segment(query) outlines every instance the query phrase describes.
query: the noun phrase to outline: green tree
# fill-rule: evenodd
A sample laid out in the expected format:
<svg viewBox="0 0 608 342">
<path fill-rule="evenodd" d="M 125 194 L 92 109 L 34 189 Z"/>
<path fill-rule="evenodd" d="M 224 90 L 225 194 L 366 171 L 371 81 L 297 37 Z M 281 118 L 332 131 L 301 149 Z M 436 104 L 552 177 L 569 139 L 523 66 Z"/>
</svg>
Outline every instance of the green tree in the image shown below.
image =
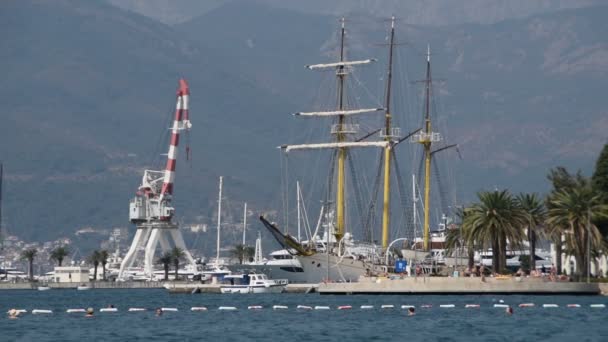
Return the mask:
<svg viewBox="0 0 608 342">
<path fill-rule="evenodd" d="M 597 219 L 608 217 L 608 206 L 600 202 L 600 197 L 593 189 L 588 181 L 582 183 L 577 186 L 554 193 L 550 199 L 551 206 L 548 212 L 547 224 L 562 227 L 568 254 L 573 255 L 576 261 L 578 275 L 583 275 L 589 267 L 591 260 L 587 259 L 588 252 L 587 244 L 588 242 L 594 255 L 598 251 L 604 249 L 603 238 L 598 228 L 593 222 Z"/>
<path fill-rule="evenodd" d="M 248 260 L 254 256 L 255 252 L 255 248 L 241 244 L 236 244 L 230 252 L 231 255 L 239 260 L 239 264 L 242 264 L 244 260 Z"/>
<path fill-rule="evenodd" d="M 178 276 L 179 264 L 181 260 L 185 257 L 185 253 L 182 249 L 178 247 L 174 247 L 170 252 L 172 257 L 172 261 L 174 265 L 175 269 L 175 280 L 178 280 Z"/>
<path fill-rule="evenodd" d="M 540 231 L 539 227 L 543 224 L 546 218 L 546 210 L 543 202 L 537 194 L 528 194 L 520 193 L 517 197 L 518 205 L 524 210 L 527 221 L 526 228 L 527 226 L 527 235 L 529 246 L 529 259 L 528 266 L 530 271 L 536 268 L 535 252 L 537 239 Z"/>
<path fill-rule="evenodd" d="M 23 260 L 27 260 L 29 268 L 28 267 L 29 280 L 33 282 L 33 264 L 34 260 L 37 255 L 37 250 L 34 248 L 30 248 L 23 251 L 22 251 L 21 255 L 21 259 Z"/>
<path fill-rule="evenodd" d="M 595 191 L 600 195 L 602 203 L 608 205 L 608 144 L 605 144 L 596 163 L 595 169 L 592 178 L 592 185 Z M 600 230 L 605 239 L 608 238 L 608 219 L 596 219 L 595 223 Z"/>
<path fill-rule="evenodd" d="M 506 268 L 506 260 L 507 240 L 510 243 L 512 248 L 520 244 L 524 237 L 521 227 L 526 224 L 526 216 L 524 211 L 518 206 L 517 202 L 507 190 L 502 191 L 482 192 L 478 193 L 479 202 L 466 209 L 464 223 L 467 228 L 467 240 L 472 241 L 476 241 L 486 248 L 492 248 L 493 258 L 493 267 L 496 272 L 503 272 Z"/>
<path fill-rule="evenodd" d="M 165 252 L 157 259 L 157 263 L 162 264 L 164 268 L 164 280 L 166 281 L 168 280 L 169 268 L 170 265 L 173 261 L 173 257 L 171 252 Z"/>
<path fill-rule="evenodd" d="M 88 262 L 94 266 L 94 272 L 93 281 L 97 281 L 97 272 L 101 259 L 101 254 L 99 250 L 94 250 L 91 255 L 87 258 Z"/>
<path fill-rule="evenodd" d="M 108 262 L 109 256 L 109 255 L 108 251 L 104 249 L 99 252 L 99 262 L 101 263 L 102 267 L 102 278 L 105 282 L 106 278 L 106 266 Z"/>
<path fill-rule="evenodd" d="M 551 200 L 555 195 L 561 191 L 568 191 L 573 188 L 583 186 L 588 182 L 582 174 L 580 170 L 575 174 L 571 174 L 566 168 L 560 166 L 550 170 L 547 179 L 551 182 L 553 187 L 546 199 L 546 207 L 549 212 L 552 208 Z M 557 221 L 553 220 L 552 224 L 547 222 L 545 232 L 555 246 L 556 256 L 555 262 L 558 274 L 561 274 L 562 270 L 563 238 L 565 232 L 568 228 L 568 226 L 562 226 L 558 225 Z"/>
<path fill-rule="evenodd" d="M 56 261 L 60 268 L 65 257 L 69 255 L 70 251 L 69 250 L 66 246 L 59 246 L 52 250 L 50 254 L 50 259 Z"/>
</svg>

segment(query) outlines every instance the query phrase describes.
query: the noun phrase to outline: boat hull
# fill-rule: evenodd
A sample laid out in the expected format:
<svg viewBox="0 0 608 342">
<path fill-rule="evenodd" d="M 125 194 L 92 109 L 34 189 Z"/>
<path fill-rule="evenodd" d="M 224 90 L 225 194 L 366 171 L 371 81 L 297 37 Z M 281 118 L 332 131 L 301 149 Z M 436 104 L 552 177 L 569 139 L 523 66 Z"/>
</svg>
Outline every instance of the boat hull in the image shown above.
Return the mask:
<svg viewBox="0 0 608 342">
<path fill-rule="evenodd" d="M 224 286 L 220 286 L 220 290 L 222 294 L 250 294 L 273 293 L 280 293 L 284 291 L 285 285 L 272 285 L 268 286 L 260 285 L 228 285 Z"/>
</svg>

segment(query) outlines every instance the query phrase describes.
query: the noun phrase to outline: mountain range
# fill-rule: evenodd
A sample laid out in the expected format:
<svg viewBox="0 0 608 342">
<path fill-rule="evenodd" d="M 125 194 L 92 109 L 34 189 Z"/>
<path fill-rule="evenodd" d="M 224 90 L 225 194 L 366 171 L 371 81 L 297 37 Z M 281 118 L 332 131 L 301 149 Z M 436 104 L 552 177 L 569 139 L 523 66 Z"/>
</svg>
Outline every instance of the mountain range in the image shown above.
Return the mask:
<svg viewBox="0 0 608 342">
<path fill-rule="evenodd" d="M 83 227 L 107 228 L 127 225 L 126 205 L 138 186 L 143 168 L 161 169 L 178 77 L 186 77 L 190 83 L 193 128 L 189 138 L 193 160 L 178 160 L 175 203 L 181 223 L 213 223 L 219 174 L 225 176 L 225 191 L 232 208 L 225 214 L 239 217 L 240 204 L 246 200 L 255 213 L 281 209 L 280 168 L 276 146 L 299 141 L 309 132 L 300 131 L 290 113 L 315 107 L 322 75 L 305 71 L 303 65 L 334 60 L 340 12 L 347 12 L 348 54 L 357 57 L 378 57 L 378 64 L 362 72 L 361 103 L 382 103 L 386 47 L 387 15 L 394 14 L 401 19 L 397 22 L 400 65 L 394 110 L 404 133 L 421 126 L 421 89 L 412 82 L 424 75 L 426 44 L 431 46 L 433 73 L 437 77 L 433 115 L 447 142 L 458 143 L 462 161 L 452 152 L 441 163 L 441 172 L 452 180 L 454 204 L 472 201 L 477 190 L 508 187 L 514 191 L 547 191 L 545 176 L 549 168 L 559 165 L 590 172 L 608 131 L 608 103 L 603 93 L 608 72 L 607 9 L 600 1 L 518 1 L 519 7 L 503 1 L 465 1 L 458 10 L 451 1 L 432 1 L 426 10 L 422 1 L 393 2 L 395 7 L 376 1 L 295 2 L 271 1 L 123 1 L 27 0 L 2 2 L 0 14 L 0 61 L 5 75 L 0 81 L 0 154 L 5 170 L 3 229 L 26 239 L 43 240 L 70 234 Z M 419 167 L 409 146 L 404 148 L 402 165 L 408 174 Z"/>
</svg>

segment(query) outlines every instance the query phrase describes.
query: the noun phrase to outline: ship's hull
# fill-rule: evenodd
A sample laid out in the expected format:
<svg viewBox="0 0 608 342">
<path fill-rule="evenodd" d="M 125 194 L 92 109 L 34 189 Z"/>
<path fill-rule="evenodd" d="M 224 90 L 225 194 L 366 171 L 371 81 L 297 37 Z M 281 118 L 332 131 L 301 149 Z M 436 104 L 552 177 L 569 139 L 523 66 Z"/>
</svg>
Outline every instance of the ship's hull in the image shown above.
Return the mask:
<svg viewBox="0 0 608 342">
<path fill-rule="evenodd" d="M 316 284 L 329 280 L 335 282 L 354 282 L 358 281 L 359 277 L 368 273 L 368 272 L 376 274 L 385 272 L 384 268 L 378 265 L 373 265 L 360 260 L 356 260 L 351 258 L 342 258 L 333 254 L 321 253 L 317 253 L 311 256 L 296 256 L 299 266 L 279 265 L 246 265 L 249 268 L 265 274 L 270 278 L 287 278 L 290 284 L 294 283 L 299 284 L 305 283 Z"/>
</svg>

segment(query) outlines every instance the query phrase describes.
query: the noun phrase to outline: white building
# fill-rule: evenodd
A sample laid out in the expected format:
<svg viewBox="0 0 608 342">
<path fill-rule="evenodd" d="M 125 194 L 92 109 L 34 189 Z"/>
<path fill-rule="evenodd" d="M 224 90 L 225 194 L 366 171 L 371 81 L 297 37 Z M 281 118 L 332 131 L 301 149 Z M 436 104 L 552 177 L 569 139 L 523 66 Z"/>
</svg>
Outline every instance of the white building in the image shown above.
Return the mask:
<svg viewBox="0 0 608 342">
<path fill-rule="evenodd" d="M 82 283 L 89 282 L 89 270 L 87 267 L 73 266 L 65 266 L 63 267 L 54 267 L 54 273 L 53 280 L 57 282 L 67 282 Z"/>
</svg>

